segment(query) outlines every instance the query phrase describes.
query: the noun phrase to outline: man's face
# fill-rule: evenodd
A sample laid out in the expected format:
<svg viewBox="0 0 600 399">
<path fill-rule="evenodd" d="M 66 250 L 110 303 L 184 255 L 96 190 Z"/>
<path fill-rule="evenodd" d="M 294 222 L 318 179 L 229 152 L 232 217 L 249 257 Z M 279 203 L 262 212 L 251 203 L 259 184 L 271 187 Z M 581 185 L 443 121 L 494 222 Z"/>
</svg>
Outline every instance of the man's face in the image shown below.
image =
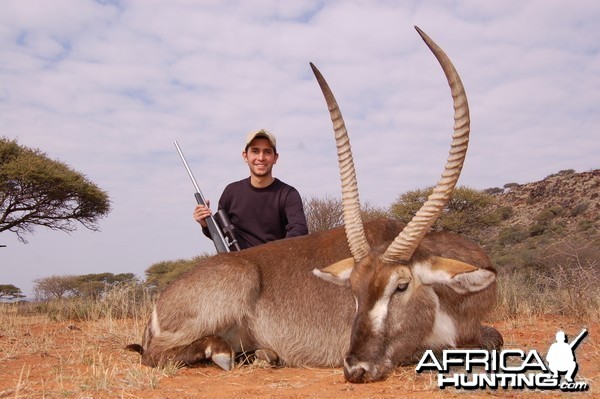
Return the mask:
<svg viewBox="0 0 600 399">
<path fill-rule="evenodd" d="M 248 163 L 251 174 L 258 177 L 271 176 L 273 165 L 277 162 L 278 156 L 267 138 L 257 138 L 252 140 L 246 151 L 242 153 L 244 160 Z"/>
</svg>

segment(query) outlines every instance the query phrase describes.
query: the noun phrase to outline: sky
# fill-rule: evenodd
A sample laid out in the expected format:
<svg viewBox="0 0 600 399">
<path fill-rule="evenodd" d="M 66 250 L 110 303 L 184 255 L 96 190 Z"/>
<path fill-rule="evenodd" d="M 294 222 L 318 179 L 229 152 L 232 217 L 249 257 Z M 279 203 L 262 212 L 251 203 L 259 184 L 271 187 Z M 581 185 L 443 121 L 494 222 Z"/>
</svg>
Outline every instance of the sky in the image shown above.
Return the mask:
<svg viewBox="0 0 600 399">
<path fill-rule="evenodd" d="M 94 233 L 81 226 L 72 234 L 37 228 L 24 245 L 10 232 L 0 233 L 0 283 L 15 285 L 31 298 L 35 279 L 58 275 L 98 273 L 134 273 L 143 279 L 145 270 L 155 263 L 215 252 L 192 217 L 195 192 L 172 142 L 179 141 L 205 197 L 216 203 L 226 184 L 249 176 L 241 156 L 247 132 L 265 127 L 277 136 L 279 157 L 273 175 L 298 189 L 304 198 L 340 197 L 340 187 L 332 124 L 322 95 L 308 63 L 313 61 L 328 81 L 343 113 L 352 143 L 361 201 L 386 209 L 402 193 L 436 184 L 447 158 L 453 123 L 451 95 L 439 65 L 412 27 L 419 26 L 449 54 L 465 85 L 471 113 L 471 140 L 459 185 L 480 189 L 532 182 L 567 168 L 581 172 L 600 168 L 600 2 L 593 0 L 486 1 L 470 0 L 436 1 L 210 0 L 95 0 L 1 0 L 0 5 L 0 135 L 37 149 L 81 172 L 110 195 L 112 211 L 99 222 L 100 231 Z"/>
</svg>

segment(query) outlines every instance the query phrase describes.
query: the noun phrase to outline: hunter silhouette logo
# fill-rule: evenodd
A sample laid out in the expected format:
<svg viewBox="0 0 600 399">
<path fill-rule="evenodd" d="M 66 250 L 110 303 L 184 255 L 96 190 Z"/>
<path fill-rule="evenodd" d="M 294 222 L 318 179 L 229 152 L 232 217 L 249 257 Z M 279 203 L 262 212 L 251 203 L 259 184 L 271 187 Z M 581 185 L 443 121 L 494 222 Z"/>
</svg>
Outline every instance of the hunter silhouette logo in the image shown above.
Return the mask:
<svg viewBox="0 0 600 399">
<path fill-rule="evenodd" d="M 527 352 L 522 350 L 508 349 L 500 351 L 474 350 L 464 350 L 460 349 L 444 350 L 440 355 L 428 350 L 424 353 L 416 368 L 417 373 L 430 370 L 438 370 L 438 386 L 442 389 L 449 387 L 461 389 L 508 389 L 534 389 L 572 391 L 585 391 L 589 389 L 587 382 L 574 380 L 578 367 L 574 351 L 587 335 L 587 330 L 583 329 L 581 333 L 569 343 L 564 332 L 559 330 L 556 334 L 556 340 L 548 349 L 545 362 L 535 349 Z M 460 367 L 465 369 L 455 372 L 451 372 L 452 367 Z M 561 382 L 561 377 L 564 373 L 566 381 Z"/>
<path fill-rule="evenodd" d="M 573 378 L 577 370 L 578 366 L 575 357 L 575 348 L 587 334 L 587 330 L 585 329 L 570 343 L 567 342 L 567 337 L 563 331 L 558 331 L 556 335 L 556 342 L 552 344 L 547 353 L 546 360 L 548 364 L 548 368 L 551 370 L 554 377 L 558 378 L 559 373 L 566 372 L 566 380 L 570 383 L 574 382 Z"/>
</svg>

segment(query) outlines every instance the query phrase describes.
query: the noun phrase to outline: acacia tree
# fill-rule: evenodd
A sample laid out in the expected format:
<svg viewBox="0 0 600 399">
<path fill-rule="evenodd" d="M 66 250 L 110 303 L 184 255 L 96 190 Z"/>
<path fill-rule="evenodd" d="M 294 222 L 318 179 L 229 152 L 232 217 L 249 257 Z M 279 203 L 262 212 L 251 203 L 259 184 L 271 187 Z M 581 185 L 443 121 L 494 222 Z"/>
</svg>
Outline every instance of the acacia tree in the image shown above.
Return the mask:
<svg viewBox="0 0 600 399">
<path fill-rule="evenodd" d="M 116 275 L 112 273 L 106 272 L 105 273 L 95 274 L 89 274 L 76 276 L 74 291 L 74 296 L 94 298 L 98 298 L 111 287 L 113 287 L 119 284 L 128 283 L 137 283 L 138 280 L 134 273 L 121 273 Z"/>
<path fill-rule="evenodd" d="M 0 299 L 1 297 L 10 298 L 22 298 L 26 297 L 22 293 L 21 289 L 11 284 L 0 284 Z"/>
<path fill-rule="evenodd" d="M 91 298 L 96 299 L 100 297 L 109 289 L 119 284 L 134 283 L 139 282 L 134 273 L 125 273 L 115 274 L 106 272 L 98 274 L 51 276 L 34 280 L 34 291 L 36 299 L 43 301 L 53 299 L 60 299 L 66 297 L 70 297 Z"/>
<path fill-rule="evenodd" d="M 70 232 L 75 230 L 78 222 L 92 231 L 98 231 L 97 221 L 110 212 L 110 202 L 107 194 L 83 175 L 62 162 L 50 159 L 41 151 L 21 146 L 15 141 L 1 136 L 0 141 L 0 231 L 10 231 L 16 234 L 20 241 L 26 243 L 25 234 L 32 233 L 35 226 L 43 226 L 55 230 Z"/>
<path fill-rule="evenodd" d="M 58 299 L 72 295 L 75 292 L 77 284 L 77 276 L 69 275 L 60 276 L 56 275 L 51 276 L 34 280 L 34 294 L 36 299 L 43 301 L 51 299 Z"/>
<path fill-rule="evenodd" d="M 201 260 L 211 256 L 207 254 L 203 254 L 191 259 L 182 259 L 171 261 L 164 261 L 156 263 L 147 268 L 145 272 L 146 277 L 145 284 L 149 287 L 158 291 L 162 291 L 167 286 L 178 278 L 178 277 L 192 269 Z"/>
<path fill-rule="evenodd" d="M 504 210 L 496 207 L 494 197 L 486 192 L 462 186 L 456 187 L 444 210 L 434 225 L 434 228 L 452 231 L 475 238 L 482 228 L 498 224 L 501 219 L 507 217 L 502 214 Z M 408 223 L 427 199 L 432 192 L 433 186 L 423 189 L 409 191 L 399 196 L 397 200 L 390 206 L 390 213 L 397 218 Z"/>
</svg>

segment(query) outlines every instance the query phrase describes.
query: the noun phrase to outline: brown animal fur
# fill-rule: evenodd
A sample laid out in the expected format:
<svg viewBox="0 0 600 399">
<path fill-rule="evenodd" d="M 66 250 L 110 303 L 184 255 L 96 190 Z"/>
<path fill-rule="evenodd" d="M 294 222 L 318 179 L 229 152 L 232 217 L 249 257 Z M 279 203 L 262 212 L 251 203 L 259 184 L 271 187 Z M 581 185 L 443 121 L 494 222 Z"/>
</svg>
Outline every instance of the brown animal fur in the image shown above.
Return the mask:
<svg viewBox="0 0 600 399">
<path fill-rule="evenodd" d="M 243 251 L 217 255 L 202 261 L 191 271 L 170 285 L 161 295 L 155 307 L 155 313 L 148 323 L 141 348 L 142 362 L 151 367 L 170 361 L 190 366 L 210 358 L 204 355 L 205 349 L 200 343 L 207 337 L 221 337 L 234 352 L 267 349 L 277 354 L 284 365 L 325 367 L 340 366 L 349 348 L 355 310 L 355 302 L 349 289 L 326 282 L 314 276 L 311 271 L 351 256 L 342 228 L 301 237 L 277 241 Z M 393 298 L 388 324 L 393 326 L 386 335 L 383 352 L 394 352 L 389 368 L 403 362 L 412 361 L 428 347 L 414 337 L 426 337 L 432 328 L 437 304 L 455 320 L 459 330 L 460 344 L 483 346 L 480 329 L 481 318 L 495 301 L 495 286 L 463 297 L 444 286 L 434 287 L 419 286 L 408 300 Z M 477 245 L 466 239 L 451 233 L 431 233 L 425 237 L 415 258 L 419 260 L 434 255 L 450 257 L 493 271 L 493 266 Z M 387 247 L 405 225 L 389 220 L 375 220 L 365 224 L 367 239 L 372 247 Z M 228 347 L 211 353 L 227 353 Z"/>
</svg>

